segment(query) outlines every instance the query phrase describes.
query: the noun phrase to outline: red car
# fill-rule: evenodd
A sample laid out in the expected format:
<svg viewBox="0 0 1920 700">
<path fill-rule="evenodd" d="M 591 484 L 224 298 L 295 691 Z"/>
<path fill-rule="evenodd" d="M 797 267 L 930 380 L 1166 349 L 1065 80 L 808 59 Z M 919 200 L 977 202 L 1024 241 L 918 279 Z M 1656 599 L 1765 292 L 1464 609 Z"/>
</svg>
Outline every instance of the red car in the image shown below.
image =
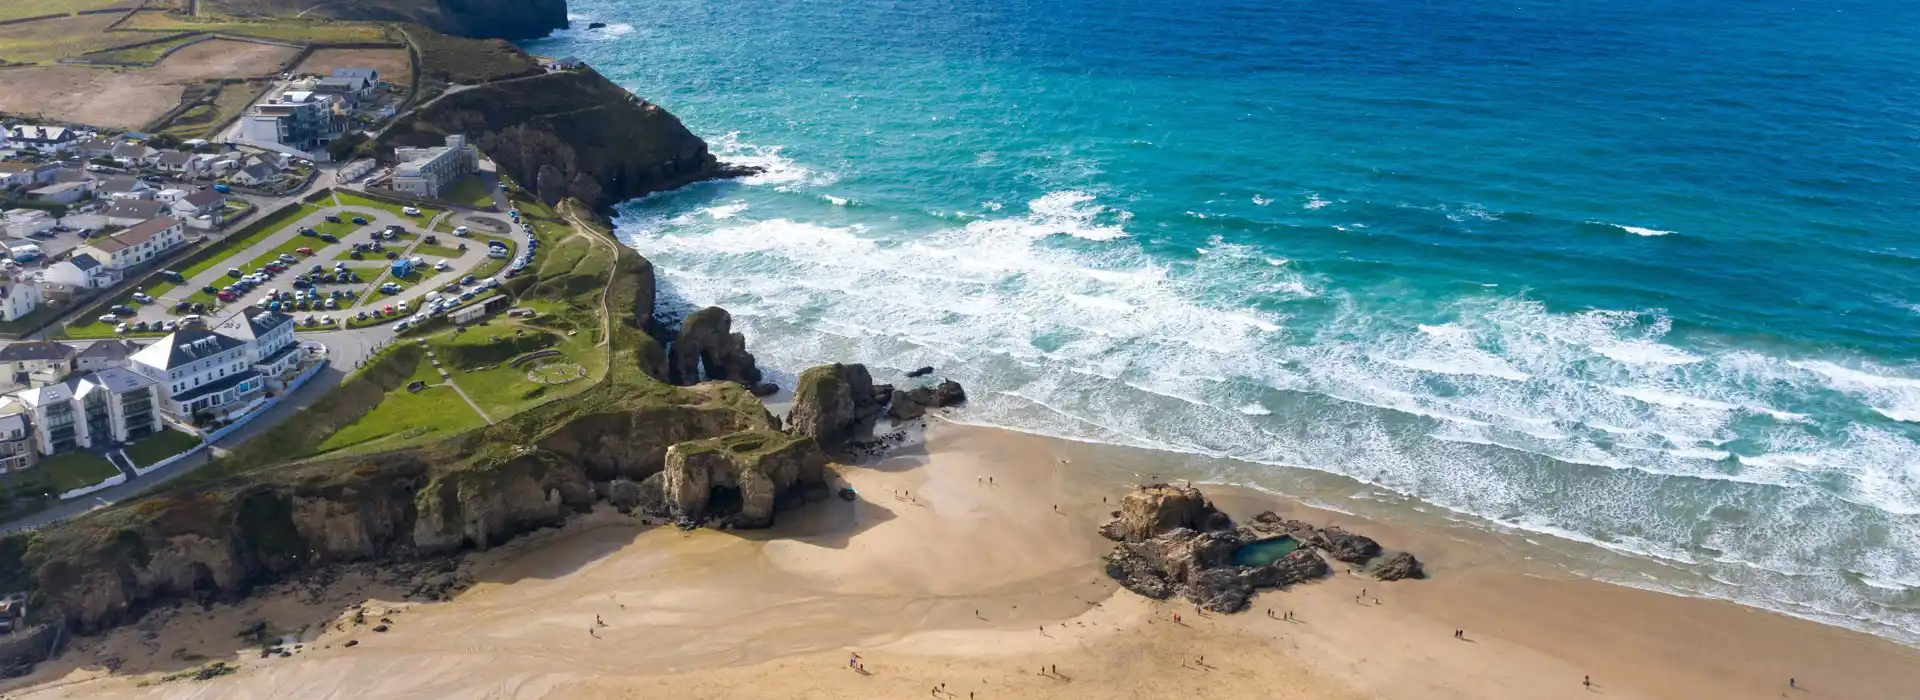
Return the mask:
<svg viewBox="0 0 1920 700">
<path fill-rule="evenodd" d="M 300 247 L 302 248 L 297 248 L 294 252 L 298 254 L 310 256 L 314 254 L 313 249 L 309 247 Z"/>
<path fill-rule="evenodd" d="M 237 297 L 229 292 L 221 291 L 216 296 L 221 302 L 231 302 Z"/>
</svg>

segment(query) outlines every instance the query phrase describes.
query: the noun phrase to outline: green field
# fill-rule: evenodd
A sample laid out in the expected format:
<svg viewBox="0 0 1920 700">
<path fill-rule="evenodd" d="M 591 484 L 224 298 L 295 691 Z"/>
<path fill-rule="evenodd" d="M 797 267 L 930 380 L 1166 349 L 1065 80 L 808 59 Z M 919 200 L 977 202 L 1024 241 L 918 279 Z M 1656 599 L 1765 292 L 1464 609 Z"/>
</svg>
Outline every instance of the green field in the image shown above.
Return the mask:
<svg viewBox="0 0 1920 700">
<path fill-rule="evenodd" d="M 422 226 L 444 210 L 423 206 L 416 206 L 422 213 L 417 216 L 410 216 L 403 213 L 403 208 L 410 205 L 397 204 L 365 197 L 354 193 L 343 191 L 335 191 L 336 199 L 344 206 L 353 206 L 384 210 L 403 220 L 411 220 L 417 225 Z"/>
<path fill-rule="evenodd" d="M 389 449 L 404 444 L 418 444 L 482 426 L 486 422 L 449 387 L 431 386 L 417 393 L 409 393 L 403 386 L 388 393 L 378 406 L 340 429 L 321 443 L 318 451 L 322 453 L 350 449 L 357 451 L 370 448 Z M 432 369 L 423 358 L 420 365 Z"/>
<path fill-rule="evenodd" d="M 44 473 L 56 494 L 94 485 L 122 473 L 99 454 L 76 450 L 43 457 L 38 466 Z"/>
<path fill-rule="evenodd" d="M 167 52 L 179 46 L 198 40 L 203 35 L 192 33 L 177 36 L 165 41 L 128 48 L 104 51 L 87 54 L 82 58 L 87 60 L 123 63 L 151 64 L 157 61 Z M 141 41 L 148 41 L 152 38 L 131 34 L 129 38 Z M 215 110 L 209 107 L 210 112 Z"/>
<path fill-rule="evenodd" d="M 461 177 L 450 184 L 446 190 L 442 192 L 440 198 L 445 200 L 467 204 L 476 208 L 485 209 L 491 208 L 494 204 L 492 193 L 493 189 L 489 180 L 477 174 L 470 174 Z"/>
<path fill-rule="evenodd" d="M 136 441 L 126 446 L 123 451 L 136 466 L 144 468 L 161 460 L 184 452 L 201 444 L 201 438 L 177 431 L 164 429 L 159 432 Z"/>
<path fill-rule="evenodd" d="M 246 36 L 297 43 L 361 43 L 390 41 L 386 31 L 380 25 L 339 23 L 327 21 L 299 21 L 284 19 L 253 21 L 224 18 L 194 20 L 169 13 L 141 12 L 124 25 L 125 29 L 192 31 Z M 70 3 L 81 0 L 63 0 Z"/>
<path fill-rule="evenodd" d="M 412 255 L 452 259 L 462 255 L 461 251 L 447 246 L 427 244 L 423 243 L 413 249 Z"/>
</svg>

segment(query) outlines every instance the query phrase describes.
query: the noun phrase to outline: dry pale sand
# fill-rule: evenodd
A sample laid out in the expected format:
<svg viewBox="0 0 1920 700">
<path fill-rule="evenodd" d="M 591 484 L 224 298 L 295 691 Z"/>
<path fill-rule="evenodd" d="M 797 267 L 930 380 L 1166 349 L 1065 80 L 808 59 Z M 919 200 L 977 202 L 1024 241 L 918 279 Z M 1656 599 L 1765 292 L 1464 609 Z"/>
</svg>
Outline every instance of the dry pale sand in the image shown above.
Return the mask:
<svg viewBox="0 0 1920 700">
<path fill-rule="evenodd" d="M 1907 698 L 1920 686 L 1920 653 L 1871 637 L 1721 603 L 1680 598 L 1551 575 L 1500 543 L 1354 521 L 1250 493 L 1219 490 L 1219 503 L 1240 518 L 1270 507 L 1307 520 L 1338 521 L 1427 559 L 1432 579 L 1385 584 L 1338 573 L 1326 581 L 1262 595 L 1250 614 L 1200 616 L 1187 603 L 1150 601 L 1117 589 L 1098 568 L 1108 544 L 1093 534 L 1105 512 L 1129 487 L 1085 466 L 1086 446 L 981 429 L 937 426 L 928 443 L 870 467 L 844 470 L 840 476 L 863 495 L 857 504 L 831 499 L 785 515 L 776 530 L 745 533 L 652 528 L 606 511 L 468 560 L 477 583 L 450 603 L 402 603 L 395 588 L 351 576 L 323 590 L 282 590 L 235 605 L 175 610 L 93 640 L 12 685 L 6 697 L 275 698 L 1256 698 L 1675 698 Z M 232 631 L 252 619 L 266 619 L 305 642 L 294 658 L 259 659 L 257 649 L 239 650 Z M 236 662 L 238 673 L 209 681 L 159 681 L 161 674 L 197 665 L 202 657 Z M 368 601 L 368 625 L 353 625 L 348 606 Z M 381 616 L 393 621 L 390 632 L 371 632 Z M 856 652 L 865 672 L 846 667 Z M 1809 690 L 1788 691 L 1789 675 Z"/>
</svg>

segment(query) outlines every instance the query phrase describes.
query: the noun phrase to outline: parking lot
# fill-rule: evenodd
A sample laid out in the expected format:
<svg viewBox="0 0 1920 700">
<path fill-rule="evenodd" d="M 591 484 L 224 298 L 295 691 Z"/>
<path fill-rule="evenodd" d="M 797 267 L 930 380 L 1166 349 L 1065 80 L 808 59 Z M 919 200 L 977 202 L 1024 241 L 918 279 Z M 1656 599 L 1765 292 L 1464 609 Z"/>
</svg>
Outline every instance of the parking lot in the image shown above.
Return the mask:
<svg viewBox="0 0 1920 700">
<path fill-rule="evenodd" d="M 491 273 L 503 261 L 488 258 L 487 241 L 502 240 L 514 251 L 511 239 L 479 233 L 470 237 L 455 237 L 450 213 L 431 210 L 408 216 L 401 206 L 380 202 L 324 200 L 310 210 L 243 249 L 224 256 L 147 303 L 130 303 L 132 315 L 119 319 L 138 334 L 137 323 L 156 324 L 162 333 L 189 314 L 216 315 L 246 304 L 268 306 L 277 301 L 306 328 L 337 326 L 361 312 L 386 318 L 403 317 L 428 293 L 454 291 L 451 285 L 478 271 Z M 409 261 L 404 275 L 396 275 L 395 262 Z"/>
</svg>

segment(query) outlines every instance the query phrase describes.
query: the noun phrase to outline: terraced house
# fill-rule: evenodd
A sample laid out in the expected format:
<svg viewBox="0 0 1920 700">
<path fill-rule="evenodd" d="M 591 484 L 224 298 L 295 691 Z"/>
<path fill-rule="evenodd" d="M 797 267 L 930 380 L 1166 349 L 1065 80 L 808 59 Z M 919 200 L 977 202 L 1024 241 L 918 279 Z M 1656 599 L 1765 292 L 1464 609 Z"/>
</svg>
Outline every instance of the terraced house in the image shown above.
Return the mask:
<svg viewBox="0 0 1920 700">
<path fill-rule="evenodd" d="M 178 219 L 162 216 L 147 220 L 123 231 L 98 238 L 76 249 L 76 255 L 85 254 L 99 261 L 106 267 L 116 271 L 122 271 L 148 263 L 185 242 L 185 224 Z"/>
<path fill-rule="evenodd" d="M 100 447 L 134 440 L 161 430 L 159 395 L 152 380 L 124 369 L 110 368 L 92 374 L 70 378 L 54 384 L 18 391 L 8 396 L 24 408 L 34 433 L 36 447 L 42 455 L 75 448 Z"/>
</svg>

